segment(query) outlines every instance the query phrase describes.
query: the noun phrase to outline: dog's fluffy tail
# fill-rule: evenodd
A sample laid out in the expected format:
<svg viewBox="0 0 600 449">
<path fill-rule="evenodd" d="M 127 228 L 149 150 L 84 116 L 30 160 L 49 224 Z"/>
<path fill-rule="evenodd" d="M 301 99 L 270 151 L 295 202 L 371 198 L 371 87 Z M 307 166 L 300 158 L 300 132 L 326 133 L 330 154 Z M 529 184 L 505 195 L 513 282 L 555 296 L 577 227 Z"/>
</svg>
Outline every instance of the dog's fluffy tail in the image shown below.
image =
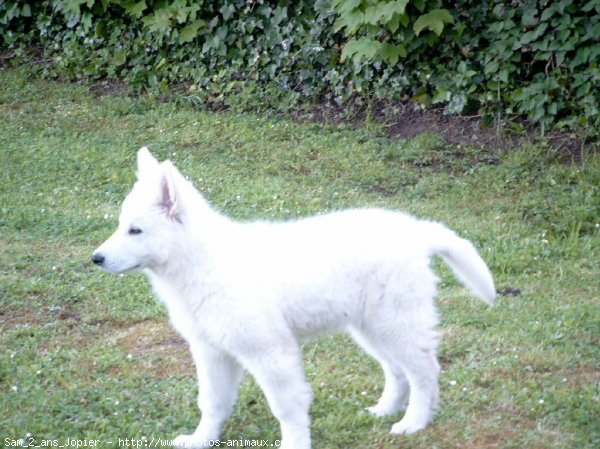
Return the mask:
<svg viewBox="0 0 600 449">
<path fill-rule="evenodd" d="M 470 241 L 461 238 L 448 228 L 441 224 L 431 222 L 431 249 L 434 255 L 438 255 L 451 267 L 458 279 L 476 295 L 490 305 L 493 305 L 496 294 L 494 282 L 490 270 Z"/>
</svg>

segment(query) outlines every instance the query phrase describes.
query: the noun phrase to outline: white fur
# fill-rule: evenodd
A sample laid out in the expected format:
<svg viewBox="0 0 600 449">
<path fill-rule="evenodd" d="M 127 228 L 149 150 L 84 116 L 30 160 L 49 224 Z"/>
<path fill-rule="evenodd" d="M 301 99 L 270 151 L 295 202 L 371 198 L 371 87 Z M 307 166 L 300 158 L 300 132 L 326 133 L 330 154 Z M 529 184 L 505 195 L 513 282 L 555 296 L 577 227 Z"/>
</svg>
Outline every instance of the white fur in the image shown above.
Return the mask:
<svg viewBox="0 0 600 449">
<path fill-rule="evenodd" d="M 273 413 L 280 423 L 283 449 L 310 449 L 309 410 L 312 394 L 303 374 L 299 341 L 325 331 L 346 330 L 372 356 L 381 363 L 385 376 L 385 386 L 380 401 L 368 410 L 378 416 L 397 414 L 409 401 L 403 418 L 392 427 L 392 434 L 412 433 L 427 426 L 438 404 L 437 317 L 434 301 L 437 280 L 430 268 L 430 257 L 439 254 L 474 293 L 491 305 L 496 294 L 491 274 L 471 244 L 440 224 L 419 220 L 403 213 L 374 209 L 342 211 L 290 222 L 235 222 L 216 212 L 170 162 L 158 163 L 144 147 L 138 154 L 138 180 L 124 202 L 117 231 L 94 253 L 95 262 L 110 273 L 142 270 L 148 276 L 158 297 L 166 304 L 173 325 L 189 343 L 197 369 L 202 420 L 193 434 L 180 436 L 174 441 L 178 447 L 202 447 L 205 441 L 216 439 L 236 400 L 238 385 L 245 369 L 251 373 L 263 390 Z M 141 229 L 141 233 L 129 234 L 131 227 Z"/>
</svg>

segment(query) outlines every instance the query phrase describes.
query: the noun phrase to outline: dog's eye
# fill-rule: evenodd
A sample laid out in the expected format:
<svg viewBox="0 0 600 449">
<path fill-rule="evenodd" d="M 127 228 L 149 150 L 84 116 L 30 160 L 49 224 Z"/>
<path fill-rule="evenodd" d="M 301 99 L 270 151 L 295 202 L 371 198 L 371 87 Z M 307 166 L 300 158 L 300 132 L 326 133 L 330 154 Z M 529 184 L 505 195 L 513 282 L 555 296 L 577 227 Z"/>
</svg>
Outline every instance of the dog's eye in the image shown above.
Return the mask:
<svg viewBox="0 0 600 449">
<path fill-rule="evenodd" d="M 140 228 L 133 226 L 129 228 L 128 233 L 130 235 L 137 235 L 142 233 L 142 231 Z"/>
</svg>

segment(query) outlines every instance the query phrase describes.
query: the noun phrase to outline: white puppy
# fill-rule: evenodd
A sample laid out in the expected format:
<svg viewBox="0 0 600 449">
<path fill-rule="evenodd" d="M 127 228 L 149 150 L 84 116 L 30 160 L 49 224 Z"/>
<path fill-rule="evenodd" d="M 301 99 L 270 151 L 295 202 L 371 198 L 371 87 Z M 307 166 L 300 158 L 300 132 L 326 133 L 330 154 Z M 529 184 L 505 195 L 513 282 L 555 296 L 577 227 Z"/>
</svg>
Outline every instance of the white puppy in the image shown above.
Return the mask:
<svg viewBox="0 0 600 449">
<path fill-rule="evenodd" d="M 408 403 L 404 417 L 392 427 L 392 434 L 404 434 L 423 429 L 431 420 L 438 404 L 437 315 L 434 303 L 437 279 L 430 268 L 430 259 L 437 254 L 447 262 L 459 279 L 484 301 L 492 305 L 496 293 L 491 273 L 470 242 L 461 238 L 441 224 L 419 220 L 403 213 L 375 209 L 342 211 L 290 222 L 236 222 L 216 212 L 169 161 L 159 164 L 145 147 L 138 152 L 137 182 L 123 204 L 117 231 L 93 253 L 92 261 L 111 274 L 142 270 L 149 278 L 158 297 L 166 304 L 173 325 L 189 344 L 196 365 L 200 391 L 198 402 L 203 417 L 193 434 L 179 436 L 174 442 L 177 447 L 203 447 L 220 438 L 221 429 L 233 409 L 242 372 L 249 370 L 263 390 L 273 413 L 280 423 L 283 449 L 309 449 L 311 445 L 309 423 L 310 389 L 303 372 L 299 342 L 320 332 L 347 330 L 362 348 L 380 363 L 386 378 L 382 397 L 369 411 L 378 416 L 396 414 Z"/>
</svg>

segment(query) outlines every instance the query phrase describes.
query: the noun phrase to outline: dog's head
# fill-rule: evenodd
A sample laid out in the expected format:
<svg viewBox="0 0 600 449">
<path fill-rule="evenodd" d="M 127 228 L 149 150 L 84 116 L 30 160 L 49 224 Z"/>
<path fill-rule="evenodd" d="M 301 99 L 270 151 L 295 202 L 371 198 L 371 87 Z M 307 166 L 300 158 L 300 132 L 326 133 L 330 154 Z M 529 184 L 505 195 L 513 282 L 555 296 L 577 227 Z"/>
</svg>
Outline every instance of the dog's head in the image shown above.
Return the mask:
<svg viewBox="0 0 600 449">
<path fill-rule="evenodd" d="M 137 154 L 137 181 L 123 203 L 120 215 L 118 228 L 111 237 L 107 240 L 93 253 L 91 260 L 105 271 L 112 273 L 121 273 L 140 270 L 160 265 L 166 262 L 168 256 L 167 252 L 173 243 L 174 237 L 182 232 L 183 209 L 181 198 L 182 183 L 186 181 L 169 160 L 160 164 L 144 146 Z"/>
</svg>

